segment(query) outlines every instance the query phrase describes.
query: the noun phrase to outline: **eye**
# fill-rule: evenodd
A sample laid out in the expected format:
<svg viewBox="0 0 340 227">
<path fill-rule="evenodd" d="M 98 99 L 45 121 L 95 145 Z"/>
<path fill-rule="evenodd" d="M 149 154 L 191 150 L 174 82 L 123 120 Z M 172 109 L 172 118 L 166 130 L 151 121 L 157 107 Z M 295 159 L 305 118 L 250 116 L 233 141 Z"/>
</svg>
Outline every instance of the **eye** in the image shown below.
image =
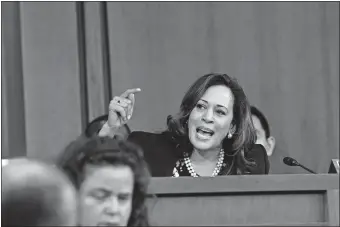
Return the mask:
<svg viewBox="0 0 340 227">
<path fill-rule="evenodd" d="M 90 195 L 94 198 L 98 200 L 104 200 L 108 195 L 109 194 L 101 190 L 95 190 L 97 191 L 93 191 Z"/>
<path fill-rule="evenodd" d="M 222 110 L 217 110 L 216 112 L 220 115 L 226 115 L 226 112 Z"/>
<path fill-rule="evenodd" d="M 128 194 L 120 194 L 118 197 L 119 200 L 122 201 L 127 201 L 130 197 L 130 195 Z"/>
<path fill-rule="evenodd" d="M 198 109 L 205 109 L 206 108 L 205 105 L 201 104 L 202 103 L 197 103 L 196 106 Z"/>
</svg>

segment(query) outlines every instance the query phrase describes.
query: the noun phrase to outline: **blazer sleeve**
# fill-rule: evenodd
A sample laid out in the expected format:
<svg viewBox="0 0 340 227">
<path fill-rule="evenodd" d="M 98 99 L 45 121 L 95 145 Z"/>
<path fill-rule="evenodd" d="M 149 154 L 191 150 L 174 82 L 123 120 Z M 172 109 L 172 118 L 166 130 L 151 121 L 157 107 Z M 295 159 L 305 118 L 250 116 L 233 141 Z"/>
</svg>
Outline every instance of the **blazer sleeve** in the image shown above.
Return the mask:
<svg viewBox="0 0 340 227">
<path fill-rule="evenodd" d="M 270 165 L 268 157 L 265 149 L 262 145 L 258 144 L 255 144 L 252 150 L 248 153 L 247 158 L 255 161 L 256 165 L 257 166 L 251 167 L 250 168 L 250 174 L 267 174 L 269 173 Z"/>
</svg>

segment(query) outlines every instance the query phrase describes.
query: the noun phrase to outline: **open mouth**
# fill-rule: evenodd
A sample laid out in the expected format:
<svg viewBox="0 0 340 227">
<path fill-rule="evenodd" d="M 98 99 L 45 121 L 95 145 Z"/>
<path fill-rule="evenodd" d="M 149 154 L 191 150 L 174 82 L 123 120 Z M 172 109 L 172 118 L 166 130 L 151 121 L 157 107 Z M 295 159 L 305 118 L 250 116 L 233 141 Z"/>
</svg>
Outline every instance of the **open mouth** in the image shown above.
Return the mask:
<svg viewBox="0 0 340 227">
<path fill-rule="evenodd" d="M 200 138 L 205 139 L 211 138 L 214 134 L 215 132 L 212 130 L 208 128 L 204 127 L 197 127 L 196 130 L 197 134 Z"/>
</svg>

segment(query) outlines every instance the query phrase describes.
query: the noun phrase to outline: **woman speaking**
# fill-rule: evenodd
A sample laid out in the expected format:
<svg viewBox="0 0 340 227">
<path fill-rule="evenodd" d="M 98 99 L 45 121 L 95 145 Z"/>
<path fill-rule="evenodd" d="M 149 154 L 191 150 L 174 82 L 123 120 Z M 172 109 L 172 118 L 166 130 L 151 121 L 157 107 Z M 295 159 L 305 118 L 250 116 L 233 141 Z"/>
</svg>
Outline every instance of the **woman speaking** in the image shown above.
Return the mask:
<svg viewBox="0 0 340 227">
<path fill-rule="evenodd" d="M 144 157 L 150 168 L 152 176 L 157 177 L 171 176 L 176 177 L 184 176 L 201 177 L 213 177 L 221 175 L 250 174 L 268 174 L 269 168 L 269 162 L 264 146 L 255 144 L 256 136 L 251 118 L 250 107 L 246 96 L 242 88 L 235 79 L 225 74 L 212 73 L 203 76 L 194 82 L 186 93 L 181 103 L 179 112 L 175 115 L 167 117 L 167 130 L 161 133 L 153 133 L 137 131 L 131 133 L 128 140 L 140 146 L 144 152 Z M 109 105 L 109 113 L 108 120 L 99 132 L 99 136 L 106 136 L 113 137 L 119 128 L 126 124 L 132 115 L 135 101 L 135 94 L 142 91 L 138 88 L 126 90 L 121 96 L 115 96 Z"/>
</svg>

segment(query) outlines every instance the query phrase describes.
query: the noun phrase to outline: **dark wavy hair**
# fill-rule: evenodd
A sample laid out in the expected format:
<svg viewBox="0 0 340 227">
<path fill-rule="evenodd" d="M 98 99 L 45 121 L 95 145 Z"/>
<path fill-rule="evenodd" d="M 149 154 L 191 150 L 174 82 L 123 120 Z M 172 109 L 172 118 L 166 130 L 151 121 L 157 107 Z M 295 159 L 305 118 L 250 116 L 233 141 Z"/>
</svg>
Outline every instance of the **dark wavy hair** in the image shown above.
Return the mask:
<svg viewBox="0 0 340 227">
<path fill-rule="evenodd" d="M 266 138 L 268 139 L 269 138 L 271 134 L 270 133 L 270 129 L 268 121 L 265 116 L 259 109 L 254 106 L 251 106 L 251 114 L 257 117 L 259 120 L 263 129 L 264 129 Z"/>
<path fill-rule="evenodd" d="M 146 206 L 147 191 L 150 179 L 150 173 L 147 165 L 144 160 L 143 153 L 139 147 L 127 141 L 110 139 L 105 137 L 94 137 L 90 138 L 81 138 L 81 140 L 72 142 L 65 150 L 62 154 L 73 154 L 67 158 L 60 158 L 57 164 L 69 177 L 78 190 L 85 178 L 84 169 L 87 164 L 98 166 L 111 165 L 118 166 L 122 165 L 130 167 L 134 175 L 134 185 L 131 214 L 128 222 L 128 226 L 149 226 L 147 207 Z"/>
<path fill-rule="evenodd" d="M 235 165 L 237 175 L 238 174 L 243 174 L 248 173 L 247 168 L 256 165 L 253 161 L 246 159 L 247 154 L 255 143 L 256 139 L 256 133 L 251 118 L 250 105 L 246 96 L 242 88 L 238 83 L 236 79 L 231 77 L 226 74 L 210 73 L 201 77 L 192 84 L 182 100 L 179 113 L 173 116 L 168 116 L 167 121 L 168 130 L 172 133 L 181 146 L 187 146 L 187 151 L 192 151 L 192 146 L 189 140 L 188 133 L 187 122 L 190 114 L 199 100 L 204 94 L 209 87 L 217 85 L 224 85 L 230 89 L 234 97 L 233 114 L 233 118 L 232 123 L 235 128 L 235 132 L 232 138 L 230 139 L 225 138 L 223 142 L 223 148 L 227 151 L 227 155 L 232 156 L 236 159 L 230 167 L 230 170 Z"/>
</svg>

